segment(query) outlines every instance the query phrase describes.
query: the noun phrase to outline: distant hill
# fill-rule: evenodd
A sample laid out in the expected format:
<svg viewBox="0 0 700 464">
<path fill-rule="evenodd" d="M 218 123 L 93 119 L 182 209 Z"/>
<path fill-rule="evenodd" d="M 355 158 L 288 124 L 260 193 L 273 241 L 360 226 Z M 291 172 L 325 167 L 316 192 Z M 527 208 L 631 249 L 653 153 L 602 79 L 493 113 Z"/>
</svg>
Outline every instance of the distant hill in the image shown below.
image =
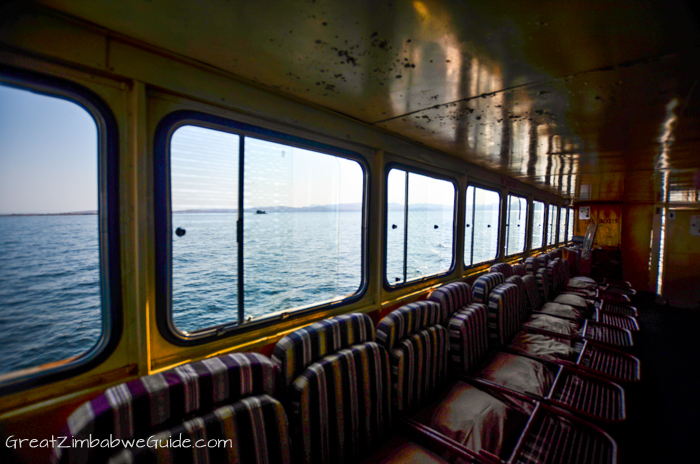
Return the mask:
<svg viewBox="0 0 700 464">
<path fill-rule="evenodd" d="M 0 214 L 0 217 L 6 217 L 29 216 L 62 216 L 85 215 L 96 215 L 99 213 L 95 210 L 90 210 L 86 211 L 71 212 L 55 213 L 26 213 L 4 214 Z"/>
<path fill-rule="evenodd" d="M 255 213 L 258 211 L 263 211 L 268 214 L 273 213 L 315 212 L 359 212 L 362 208 L 362 203 L 348 203 L 346 204 L 324 205 L 313 205 L 302 207 L 276 206 L 258 206 L 243 209 L 245 213 Z M 173 214 L 222 213 L 237 213 L 237 209 L 190 209 L 186 210 L 173 211 Z M 452 206 L 432 204 L 410 204 L 411 210 L 431 211 L 452 210 Z M 402 211 L 404 206 L 397 203 L 389 203 L 389 211 Z"/>
</svg>

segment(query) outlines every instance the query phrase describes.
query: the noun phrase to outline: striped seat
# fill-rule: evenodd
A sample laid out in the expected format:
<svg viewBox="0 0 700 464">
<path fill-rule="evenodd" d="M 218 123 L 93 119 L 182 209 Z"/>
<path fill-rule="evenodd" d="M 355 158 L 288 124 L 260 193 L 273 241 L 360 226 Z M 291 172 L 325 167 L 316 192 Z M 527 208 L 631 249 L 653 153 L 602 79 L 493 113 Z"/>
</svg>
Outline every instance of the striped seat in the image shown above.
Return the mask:
<svg viewBox="0 0 700 464">
<path fill-rule="evenodd" d="M 555 379 L 544 399 L 553 405 L 567 409 L 579 414 L 605 421 L 617 422 L 625 420 L 625 405 L 624 392 L 620 386 L 610 381 L 591 377 L 559 364 L 558 372 Z M 488 326 L 490 339 L 493 344 L 503 346 L 508 345 L 520 330 L 519 318 L 522 310 L 516 306 L 523 299 L 517 294 L 520 290 L 516 284 L 506 283 L 493 290 L 490 297 L 489 306 L 489 322 Z"/>
<path fill-rule="evenodd" d="M 534 275 L 539 268 L 540 267 L 539 262 L 536 257 L 529 257 L 524 260 L 524 264 L 526 269 L 526 273 L 529 274 Z"/>
<path fill-rule="evenodd" d="M 450 350 L 450 363 L 456 372 L 472 373 L 480 365 L 488 350 L 488 319 L 489 315 L 487 306 L 480 303 L 473 303 L 463 310 L 454 315 L 449 322 Z"/>
<path fill-rule="evenodd" d="M 504 275 L 500 273 L 488 273 L 480 276 L 473 284 L 473 296 L 474 302 L 488 304 L 489 295 L 492 289 L 501 284 L 504 283 L 505 279 Z"/>
<path fill-rule="evenodd" d="M 639 381 L 640 363 L 638 359 L 628 354 L 610 350 L 585 342 L 576 349 L 579 351 L 578 358 L 576 362 L 593 373 L 607 377 L 618 382 L 630 382 Z M 543 304 L 540 299 L 536 286 L 535 277 L 528 275 L 523 278 L 527 296 L 525 300 L 528 306 L 527 312 L 537 311 L 541 308 Z M 556 352 L 551 353 L 556 356 Z"/>
<path fill-rule="evenodd" d="M 442 311 L 439 304 L 433 301 L 418 301 L 401 307 L 393 311 L 380 321 L 377 327 L 377 341 L 389 352 L 395 396 L 395 406 L 398 411 L 410 410 L 428 398 L 446 379 L 447 370 L 448 336 L 447 330 L 442 326 Z"/>
<path fill-rule="evenodd" d="M 513 275 L 523 276 L 527 275 L 526 265 L 519 263 L 517 264 L 513 264 L 511 267 L 513 271 Z"/>
<path fill-rule="evenodd" d="M 448 343 L 454 342 L 457 348 L 470 349 L 463 341 L 458 335 L 468 331 L 468 327 L 458 326 L 455 333 L 448 337 L 447 329 L 440 324 L 440 307 L 433 301 L 424 301 L 404 306 L 390 313 L 377 326 L 377 339 L 389 350 L 392 366 L 392 380 L 396 394 L 396 408 L 404 414 L 410 413 L 412 419 L 453 440 L 472 452 L 486 451 L 498 455 L 505 440 L 504 433 L 510 429 L 508 407 L 502 402 L 463 381 L 447 382 Z M 471 305 L 452 316 L 450 331 L 463 315 L 482 305 Z M 472 352 L 463 359 L 477 359 L 479 355 Z M 453 367 L 458 368 L 461 362 L 455 361 Z M 488 344 L 484 330 L 484 345 Z"/>
<path fill-rule="evenodd" d="M 295 461 L 309 463 L 352 462 L 383 441 L 391 425 L 391 394 L 389 360 L 386 350 L 374 341 L 374 329 L 371 319 L 366 314 L 348 314 L 315 323 L 287 335 L 278 342 L 273 351 L 273 359 L 279 363 L 287 399 L 291 406 L 289 410 L 290 434 L 295 445 Z"/>
<path fill-rule="evenodd" d="M 287 417 L 281 403 L 266 394 L 248 397 L 217 409 L 209 414 L 189 420 L 170 430 L 160 432 L 149 439 L 152 444 L 158 443 L 162 446 L 145 446 L 125 449 L 113 456 L 107 464 L 189 463 L 195 464 L 204 463 L 232 464 L 237 463 L 268 464 L 291 464 L 291 458 Z M 202 443 L 208 446 L 165 446 L 169 440 L 187 440 L 193 444 Z"/>
<path fill-rule="evenodd" d="M 147 376 L 109 388 L 96 398 L 80 406 L 68 419 L 61 434 L 66 437 L 101 439 L 116 438 L 120 439 L 147 438 L 154 433 L 182 424 L 187 419 L 199 416 L 212 411 L 218 406 L 231 403 L 247 396 L 264 395 L 275 395 L 276 368 L 269 358 L 257 353 L 234 353 L 183 365 L 164 372 Z M 68 448 L 56 448 L 52 457 L 53 463 L 103 462 L 117 450 L 98 447 L 74 447 Z"/>
<path fill-rule="evenodd" d="M 439 288 L 430 294 L 428 300 L 433 301 L 439 304 L 442 310 L 441 321 L 446 322 L 456 312 L 468 306 L 472 301 L 472 293 L 471 288 L 466 282 L 453 282 Z"/>
<path fill-rule="evenodd" d="M 520 462 L 523 458 L 529 462 L 547 462 L 548 455 L 565 456 L 575 456 L 576 450 L 594 450 L 601 463 L 615 462 L 616 446 L 612 439 L 594 427 L 577 418 L 567 415 L 562 416 L 562 412 L 555 413 L 548 406 L 535 402 L 534 408 L 518 408 L 531 415 L 523 431 L 521 425 L 514 426 L 514 431 L 522 430 L 516 446 L 510 458 L 504 457 L 504 462 Z M 503 394 L 510 398 L 509 402 L 514 405 L 528 401 L 519 401 L 512 395 L 515 377 L 501 370 L 516 358 L 544 367 L 535 361 L 505 353 L 497 353 L 495 357 L 488 354 L 489 311 L 485 305 L 476 303 L 456 314 L 450 324 L 450 334 L 451 340 L 455 337 L 461 338 L 459 343 L 450 343 L 453 350 L 456 345 L 463 354 L 458 355 L 463 372 L 470 373 L 476 372 L 477 377 L 474 381 L 482 388 L 499 396 Z M 510 291 L 500 292 L 496 290 L 490 296 L 495 299 L 512 296 Z M 488 384 L 477 383 L 482 375 L 487 375 Z M 546 420 L 548 429 L 540 431 L 539 424 Z M 536 379 L 535 372 L 530 372 L 530 380 Z M 575 433 L 568 433 L 571 427 L 575 427 Z M 509 305 L 498 305 L 503 309 Z M 504 286 L 514 287 L 515 283 Z M 550 390 L 548 385 L 545 392 Z"/>
<path fill-rule="evenodd" d="M 511 276 L 514 275 L 511 265 L 507 263 L 496 263 L 490 267 L 489 272 L 493 273 L 494 272 L 502 273 L 506 278 Z"/>
<path fill-rule="evenodd" d="M 541 254 L 536 257 L 539 267 L 545 267 L 545 269 L 547 265 L 550 261 L 550 256 L 546 253 L 542 254 Z"/>
<path fill-rule="evenodd" d="M 548 269 L 545 267 L 540 267 L 535 274 L 535 275 L 539 297 L 541 301 L 545 302 L 549 301 L 550 297 L 550 285 Z"/>
</svg>

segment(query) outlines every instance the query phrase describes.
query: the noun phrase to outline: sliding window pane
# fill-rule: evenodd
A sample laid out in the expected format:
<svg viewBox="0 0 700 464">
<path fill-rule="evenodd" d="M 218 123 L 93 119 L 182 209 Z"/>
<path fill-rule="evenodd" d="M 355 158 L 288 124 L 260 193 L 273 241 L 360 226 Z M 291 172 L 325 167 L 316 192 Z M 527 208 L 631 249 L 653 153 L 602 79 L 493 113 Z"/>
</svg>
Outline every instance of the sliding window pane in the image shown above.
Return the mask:
<svg viewBox="0 0 700 464">
<path fill-rule="evenodd" d="M 547 240 L 547 245 L 552 245 L 556 243 L 556 231 L 558 208 L 557 206 L 550 204 L 549 206 L 548 217 Z"/>
<path fill-rule="evenodd" d="M 561 207 L 559 215 L 559 232 L 558 241 L 563 244 L 567 242 L 566 235 L 566 216 L 567 208 Z"/>
<path fill-rule="evenodd" d="M 408 281 L 445 272 L 451 268 L 453 259 L 453 227 L 455 188 L 451 182 L 409 172 L 408 207 L 407 276 Z"/>
<path fill-rule="evenodd" d="M 575 220 L 575 210 L 572 208 L 568 208 L 568 216 L 569 214 L 567 230 L 568 228 L 567 238 L 569 241 L 573 239 L 574 226 Z"/>
<path fill-rule="evenodd" d="M 389 173 L 387 181 L 388 189 L 387 255 L 386 278 L 389 284 L 394 285 L 449 271 L 452 267 L 453 257 L 454 206 L 455 188 L 451 182 L 393 168 Z M 408 219 L 403 215 L 404 207 L 408 213 Z"/>
<path fill-rule="evenodd" d="M 358 292 L 362 281 L 362 234 L 364 174 L 359 162 L 340 157 L 278 143 L 246 137 L 244 141 L 245 151 L 244 232 L 244 280 L 245 318 L 248 320 L 344 299 Z"/>
<path fill-rule="evenodd" d="M 237 223 L 238 192 L 239 138 L 236 134 L 190 125 L 179 127 L 172 135 L 170 162 L 171 166 L 172 248 L 172 316 L 175 326 L 184 333 L 238 320 Z"/>
<path fill-rule="evenodd" d="M 527 201 L 525 198 L 512 195 L 508 196 L 506 243 L 506 256 L 524 252 L 525 248 L 526 225 L 527 211 Z"/>
<path fill-rule="evenodd" d="M 533 201 L 533 222 L 532 227 L 531 248 L 535 249 L 543 247 L 545 211 L 545 203 L 538 201 Z"/>
<path fill-rule="evenodd" d="M 465 241 L 464 261 L 467 266 L 495 259 L 498 253 L 498 245 L 500 202 L 500 196 L 497 192 L 470 186 L 467 190 Z"/>
</svg>

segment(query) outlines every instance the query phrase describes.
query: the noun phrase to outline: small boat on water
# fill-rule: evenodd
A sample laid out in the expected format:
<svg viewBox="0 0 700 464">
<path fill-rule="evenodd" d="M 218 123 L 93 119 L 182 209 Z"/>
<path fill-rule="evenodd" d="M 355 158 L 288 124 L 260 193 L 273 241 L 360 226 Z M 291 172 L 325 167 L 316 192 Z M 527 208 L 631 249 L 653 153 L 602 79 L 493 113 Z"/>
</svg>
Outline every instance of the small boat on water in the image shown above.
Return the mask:
<svg viewBox="0 0 700 464">
<path fill-rule="evenodd" d="M 256 214 L 266 214 L 266 211 L 262 210 L 258 210 L 257 209 Z"/>
</svg>

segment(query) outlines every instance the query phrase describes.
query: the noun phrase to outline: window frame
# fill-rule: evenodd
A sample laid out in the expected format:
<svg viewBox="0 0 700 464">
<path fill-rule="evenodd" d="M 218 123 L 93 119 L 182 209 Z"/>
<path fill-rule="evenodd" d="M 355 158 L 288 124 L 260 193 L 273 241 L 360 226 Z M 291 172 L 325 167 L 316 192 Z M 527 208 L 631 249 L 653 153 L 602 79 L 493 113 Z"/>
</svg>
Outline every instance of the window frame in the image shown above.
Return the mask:
<svg viewBox="0 0 700 464">
<path fill-rule="evenodd" d="M 0 83 L 6 86 L 68 101 L 82 107 L 94 120 L 97 134 L 98 226 L 98 261 L 102 331 L 96 344 L 85 352 L 69 360 L 62 360 L 36 372 L 41 365 L 26 369 L 31 373 L 13 376 L 23 370 L 8 373 L 10 378 L 0 383 L 0 397 L 9 394 L 71 378 L 95 368 L 109 358 L 119 344 L 123 335 L 123 311 L 119 200 L 120 196 L 119 165 L 119 131 L 117 121 L 111 109 L 104 100 L 93 91 L 70 80 L 19 69 L 0 64 Z"/>
<path fill-rule="evenodd" d="M 531 203 L 527 195 L 509 192 L 506 196 L 506 219 L 504 223 L 505 234 L 504 249 L 504 258 L 511 258 L 526 253 L 528 250 L 528 226 Z M 523 250 L 512 254 L 507 253 L 509 225 L 508 226 L 510 207 L 509 197 L 511 196 L 525 200 L 526 210 L 524 223 L 525 227 L 524 238 L 525 236 Z"/>
<path fill-rule="evenodd" d="M 457 260 L 456 252 L 457 238 L 457 212 L 459 196 L 459 184 L 456 178 L 418 167 L 393 161 L 388 163 L 384 166 L 383 187 L 385 194 L 384 204 L 383 257 L 382 276 L 383 286 L 386 291 L 394 291 L 408 286 L 449 275 L 455 271 Z M 389 224 L 388 221 L 388 193 L 388 176 L 392 169 L 398 169 L 410 173 L 422 175 L 436 179 L 450 182 L 454 188 L 453 219 L 452 258 L 450 267 L 447 271 L 422 277 L 414 280 L 407 280 L 398 284 L 391 284 L 387 278 L 387 270 L 388 254 L 387 241 Z M 405 243 L 408 239 L 404 238 Z"/>
<path fill-rule="evenodd" d="M 466 270 L 480 266 L 489 263 L 498 261 L 501 256 L 501 247 L 500 249 L 501 242 L 500 237 L 501 221 L 502 217 L 501 217 L 503 202 L 503 196 L 501 191 L 493 187 L 489 188 L 484 186 L 483 184 L 475 183 L 468 183 L 464 190 L 465 200 L 465 225 L 464 229 L 466 229 L 466 225 L 467 221 L 466 214 L 466 208 L 467 192 L 469 187 L 473 187 L 477 188 L 498 194 L 499 198 L 498 223 L 496 228 L 497 232 L 496 255 L 493 259 L 467 265 L 465 260 L 466 242 L 467 239 L 466 234 L 466 230 L 465 231 L 464 241 L 465 245 L 463 248 L 462 257 L 464 269 Z"/>
<path fill-rule="evenodd" d="M 531 203 L 532 215 L 532 227 L 529 235 L 530 241 L 530 250 L 538 250 L 545 247 L 545 236 L 546 238 L 544 227 L 546 227 L 546 223 L 547 203 L 543 200 L 534 199 Z M 532 241 L 535 223 L 534 222 L 534 215 L 535 211 L 534 204 L 536 202 L 543 204 L 543 210 L 542 227 L 543 225 L 542 237 L 540 245 L 534 248 Z"/>
<path fill-rule="evenodd" d="M 302 318 L 312 313 L 334 309 L 357 302 L 365 296 L 369 285 L 367 223 L 369 216 L 369 198 L 370 174 L 369 165 L 362 155 L 357 152 L 236 120 L 230 117 L 223 117 L 195 110 L 177 110 L 166 115 L 158 122 L 154 139 L 154 213 L 156 272 L 155 286 L 156 310 L 156 322 L 161 336 L 174 345 L 185 347 L 200 345 L 271 326 L 280 322 Z M 170 143 L 175 130 L 189 125 L 240 135 L 240 143 L 244 143 L 245 136 L 355 161 L 359 164 L 363 172 L 361 236 L 360 285 L 354 294 L 342 299 L 272 314 L 241 325 L 235 320 L 186 333 L 175 327 L 172 315 L 172 219 L 170 161 Z M 240 206 L 243 200 L 245 153 L 239 152 L 239 188 L 238 201 Z M 237 266 L 239 275 L 237 297 L 240 304 L 244 295 L 242 286 L 244 254 L 239 253 Z M 237 240 L 242 238 L 244 223 L 238 221 Z M 245 311 L 244 307 L 239 304 L 239 311 Z"/>
</svg>

